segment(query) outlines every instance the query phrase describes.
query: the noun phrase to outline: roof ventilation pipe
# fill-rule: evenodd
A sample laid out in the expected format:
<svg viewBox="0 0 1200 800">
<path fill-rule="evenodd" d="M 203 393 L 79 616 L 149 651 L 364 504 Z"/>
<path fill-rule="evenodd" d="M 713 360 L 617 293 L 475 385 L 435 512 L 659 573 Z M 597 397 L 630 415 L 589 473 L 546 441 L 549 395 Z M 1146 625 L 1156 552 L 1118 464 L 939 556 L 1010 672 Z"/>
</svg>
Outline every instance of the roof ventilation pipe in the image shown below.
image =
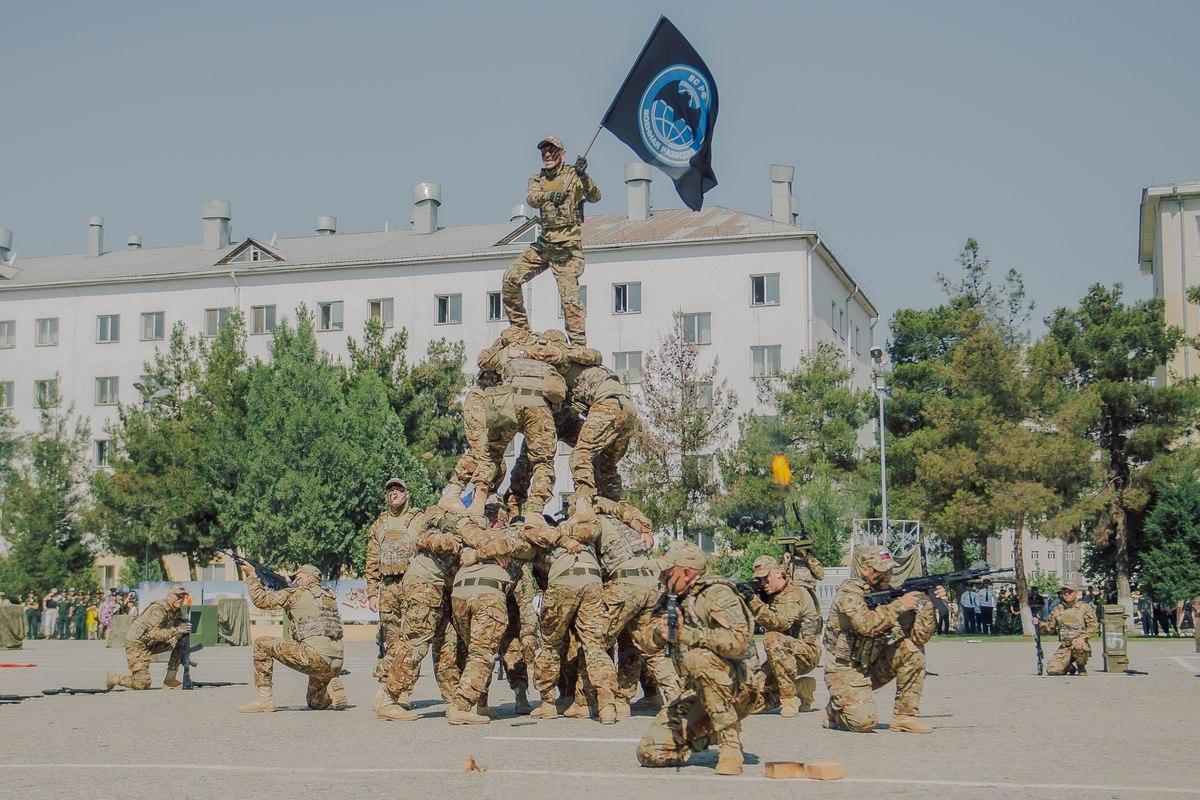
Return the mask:
<svg viewBox="0 0 1200 800">
<path fill-rule="evenodd" d="M 335 235 L 337 227 L 337 218 L 333 216 L 317 216 L 315 222 L 315 233 L 319 236 Z"/>
<path fill-rule="evenodd" d="M 417 234 L 432 234 L 438 230 L 438 209 L 441 204 L 441 184 L 426 182 L 415 184 L 412 189 L 413 209 L 413 231 Z"/>
<path fill-rule="evenodd" d="M 103 253 L 103 228 L 104 222 L 103 217 L 97 215 L 89 218 L 88 222 L 87 255 L 90 257 L 97 257 Z"/>
<path fill-rule="evenodd" d="M 128 237 L 127 244 L 127 250 L 138 250 L 142 249 L 143 239 L 141 235 L 132 234 Z"/>
<path fill-rule="evenodd" d="M 510 214 L 510 222 L 518 222 L 523 223 L 528 221 L 533 218 L 535 214 L 533 209 L 528 204 L 519 204 L 512 207 Z"/>
<path fill-rule="evenodd" d="M 229 246 L 231 237 L 231 202 L 227 200 L 211 200 L 203 202 L 203 229 L 202 250 L 220 250 Z"/>
<path fill-rule="evenodd" d="M 652 180 L 650 166 L 641 162 L 632 162 L 625 165 L 624 173 L 627 192 L 628 218 L 632 221 L 643 221 L 649 219 L 651 207 L 650 185 Z"/>
<path fill-rule="evenodd" d="M 771 164 L 769 170 L 771 185 L 771 218 L 776 222 L 789 225 L 793 224 L 792 185 L 795 169 L 791 165 Z"/>
</svg>

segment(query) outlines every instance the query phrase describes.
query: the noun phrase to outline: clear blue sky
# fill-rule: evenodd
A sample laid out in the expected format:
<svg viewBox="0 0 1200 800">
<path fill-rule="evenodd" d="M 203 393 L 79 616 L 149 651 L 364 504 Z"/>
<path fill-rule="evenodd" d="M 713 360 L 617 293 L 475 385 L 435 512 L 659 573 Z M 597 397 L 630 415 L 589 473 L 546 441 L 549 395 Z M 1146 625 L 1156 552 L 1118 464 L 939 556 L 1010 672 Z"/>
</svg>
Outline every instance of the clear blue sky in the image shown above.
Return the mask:
<svg viewBox="0 0 1200 800">
<path fill-rule="evenodd" d="M 967 235 L 978 237 L 997 268 L 1024 271 L 1040 315 L 1077 299 L 1092 281 L 1123 281 L 1136 298 L 1150 292 L 1136 265 L 1137 206 L 1145 184 L 1200 176 L 1196 52 L 1200 2 L 664 3 L 658 8 L 634 1 L 461 3 L 353 2 L 25 2 L 7 2 L 0 26 L 0 225 L 14 229 L 17 257 L 83 250 L 88 215 L 103 214 L 109 248 L 122 247 L 129 232 L 144 235 L 147 246 L 199 242 L 201 200 L 232 199 L 235 236 L 306 233 L 316 214 L 336 214 L 342 232 L 408 224 L 410 185 L 428 179 L 444 185 L 444 225 L 505 219 L 536 165 L 535 139 L 556 131 L 575 153 L 585 143 L 660 12 L 668 14 L 707 60 L 722 92 L 714 162 L 720 183 L 707 202 L 768 214 L 768 162 L 795 163 L 802 219 L 820 225 L 888 318 L 898 306 L 936 303 L 935 271 L 949 268 Z M 593 172 L 607 193 L 601 211 L 623 207 L 622 167 L 631 153 L 605 132 L 592 153 Z M 681 205 L 660 175 L 653 194 L 658 207 Z"/>
</svg>

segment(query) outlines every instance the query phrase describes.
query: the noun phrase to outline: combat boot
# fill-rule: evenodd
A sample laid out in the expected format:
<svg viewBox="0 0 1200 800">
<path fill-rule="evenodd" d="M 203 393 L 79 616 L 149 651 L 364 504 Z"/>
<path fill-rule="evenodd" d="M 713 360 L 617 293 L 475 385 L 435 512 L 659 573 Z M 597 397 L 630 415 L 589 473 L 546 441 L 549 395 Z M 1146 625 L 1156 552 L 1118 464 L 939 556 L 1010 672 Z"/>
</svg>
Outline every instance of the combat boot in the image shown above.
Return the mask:
<svg viewBox="0 0 1200 800">
<path fill-rule="evenodd" d="M 800 702 L 799 697 L 794 697 L 781 698 L 780 705 L 780 716 L 787 718 L 798 716 L 799 712 Z"/>
<path fill-rule="evenodd" d="M 599 706 L 598 713 L 598 719 L 601 724 L 616 724 L 618 720 L 618 711 L 615 703 L 606 703 Z"/>
<path fill-rule="evenodd" d="M 469 710 L 463 710 L 454 705 L 447 707 L 446 718 L 449 723 L 453 725 L 464 725 L 487 724 L 491 722 L 488 717 L 477 714 Z"/>
<path fill-rule="evenodd" d="M 797 690 L 800 703 L 799 712 L 810 712 L 815 710 L 815 678 L 810 676 L 806 676 L 798 679 L 796 683 Z"/>
<path fill-rule="evenodd" d="M 581 703 L 577 700 L 563 712 L 563 716 L 567 718 L 583 719 L 587 719 L 591 717 L 591 713 L 590 708 L 586 700 Z"/>
<path fill-rule="evenodd" d="M 916 716 L 906 715 L 894 714 L 890 723 L 889 730 L 896 732 L 902 732 L 923 734 L 927 734 L 933 731 L 932 727 L 922 722 Z"/>
<path fill-rule="evenodd" d="M 1079 676 L 1087 676 L 1088 674 L 1085 666 L 1079 665 L 1076 668 L 1076 674 Z"/>
<path fill-rule="evenodd" d="M 382 684 L 380 684 L 370 704 L 370 708 L 374 711 L 378 711 L 385 706 L 393 702 Z"/>
<path fill-rule="evenodd" d="M 744 755 L 736 727 L 725 729 L 718 734 L 718 760 L 714 772 L 718 775 L 732 776 L 743 774 Z"/>
<path fill-rule="evenodd" d="M 327 692 L 331 702 L 331 708 L 336 711 L 343 711 L 349 708 L 348 697 L 342 680 L 338 677 L 333 679 L 329 684 L 327 688 Z"/>
<path fill-rule="evenodd" d="M 379 707 L 376 712 L 378 718 L 390 721 L 411 721 L 419 719 L 420 715 L 414 711 L 405 708 L 395 703 L 387 702 Z"/>
<path fill-rule="evenodd" d="M 488 693 L 484 692 L 477 700 L 475 708 L 475 713 L 479 715 L 488 717 L 490 719 L 495 719 L 496 713 L 489 705 L 489 700 Z"/>
<path fill-rule="evenodd" d="M 540 719 L 553 719 L 559 716 L 553 691 L 543 693 L 540 705 L 530 713 L 531 718 Z"/>
<path fill-rule="evenodd" d="M 273 694 L 273 687 L 269 685 L 257 687 L 258 696 L 256 700 L 250 702 L 242 705 L 237 708 L 239 713 L 267 713 L 276 711 L 276 703 Z"/>
<path fill-rule="evenodd" d="M 518 687 L 514 689 L 515 698 L 515 704 L 514 708 L 515 714 L 521 716 L 531 714 L 532 708 L 528 700 L 526 687 Z"/>
<path fill-rule="evenodd" d="M 661 697 L 656 693 L 652 695 L 645 695 L 631 705 L 631 710 L 645 710 L 656 711 L 662 708 L 663 705 Z"/>
<path fill-rule="evenodd" d="M 121 674 L 113 670 L 109 670 L 106 675 L 106 689 L 110 691 L 120 684 Z"/>
<path fill-rule="evenodd" d="M 632 715 L 632 711 L 629 701 L 620 698 L 615 701 L 615 707 L 618 718 L 627 718 Z"/>
<path fill-rule="evenodd" d="M 177 670 L 168 670 L 162 684 L 162 689 L 177 690 L 182 688 L 182 683 L 177 678 Z"/>
</svg>

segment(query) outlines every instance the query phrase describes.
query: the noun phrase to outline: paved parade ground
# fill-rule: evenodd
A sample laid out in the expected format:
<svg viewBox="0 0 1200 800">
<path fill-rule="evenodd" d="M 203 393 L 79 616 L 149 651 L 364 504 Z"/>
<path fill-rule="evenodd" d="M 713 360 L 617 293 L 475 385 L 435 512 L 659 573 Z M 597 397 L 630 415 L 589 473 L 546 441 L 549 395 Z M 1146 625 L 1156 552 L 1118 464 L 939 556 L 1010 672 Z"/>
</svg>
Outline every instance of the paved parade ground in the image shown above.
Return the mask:
<svg viewBox="0 0 1200 800">
<path fill-rule="evenodd" d="M 347 687 L 354 707 L 344 712 L 306 710 L 301 678 L 285 669 L 277 671 L 276 695 L 282 710 L 270 715 L 239 715 L 234 708 L 254 696 L 251 685 L 180 692 L 119 690 L 105 696 L 43 697 L 0 707 L 0 797 L 5 798 L 348 798 L 392 796 L 434 798 L 686 797 L 690 799 L 750 797 L 1026 798 L 1043 797 L 1120 798 L 1200 797 L 1200 762 L 1194 753 L 1200 734 L 1200 657 L 1191 639 L 1133 641 L 1130 665 L 1148 675 L 1094 673 L 1086 678 L 1036 678 L 1032 644 L 950 642 L 932 644 L 922 717 L 938 729 L 931 735 L 822 731 L 815 713 L 785 720 L 772 712 L 745 722 L 746 774 L 736 778 L 714 777 L 715 748 L 680 771 L 639 768 L 633 750 L 649 719 L 638 716 L 607 727 L 591 721 L 558 719 L 514 726 L 508 687 L 500 681 L 492 696 L 505 714 L 486 727 L 448 726 L 427 666 L 418 685 L 416 707 L 429 717 L 413 723 L 383 723 L 370 710 L 374 646 L 363 642 L 347 646 Z M 57 686 L 102 687 L 105 669 L 123 667 L 123 654 L 94 642 L 35 642 L 0 655 L 0 662 L 37 662 L 37 668 L 0 668 L 0 692 L 26 694 Z M 250 681 L 249 648 L 209 648 L 197 654 L 196 679 Z M 840 760 L 848 777 L 839 783 L 763 778 L 763 763 L 773 760 Z M 467 755 L 488 768 L 483 774 L 461 772 Z M 891 687 L 876 700 L 890 712 Z M 165 667 L 151 667 L 156 688 Z M 820 678 L 817 699 L 826 698 Z"/>
</svg>

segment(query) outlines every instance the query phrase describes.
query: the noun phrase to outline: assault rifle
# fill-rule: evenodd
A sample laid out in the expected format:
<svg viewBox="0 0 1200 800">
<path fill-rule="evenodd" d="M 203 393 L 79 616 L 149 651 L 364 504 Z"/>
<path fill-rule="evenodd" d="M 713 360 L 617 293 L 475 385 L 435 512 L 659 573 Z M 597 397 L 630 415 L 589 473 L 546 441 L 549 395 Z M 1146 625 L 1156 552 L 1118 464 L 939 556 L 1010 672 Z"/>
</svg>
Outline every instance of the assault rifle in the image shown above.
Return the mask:
<svg viewBox="0 0 1200 800">
<path fill-rule="evenodd" d="M 938 586 L 947 586 L 977 580 L 988 575 L 1011 572 L 1011 569 L 991 569 L 986 563 L 966 570 L 928 575 L 909 579 L 899 586 L 866 594 L 864 599 L 870 608 L 885 604 L 910 592 L 930 593 Z"/>
<path fill-rule="evenodd" d="M 41 694 L 33 695 L 3 694 L 0 694 L 0 704 L 17 704 L 26 699 L 33 699 L 41 697 Z"/>
<path fill-rule="evenodd" d="M 756 581 L 740 581 L 735 583 L 736 589 L 747 603 L 754 597 L 757 596 L 762 599 L 760 587 Z"/>
<path fill-rule="evenodd" d="M 1040 617 L 1044 607 L 1044 599 L 1037 603 L 1030 601 L 1029 605 L 1031 616 L 1037 661 L 1037 674 L 1042 677 L 1044 669 L 1044 653 L 1041 639 L 1040 624 Z"/>
<path fill-rule="evenodd" d="M 90 689 L 66 687 L 61 687 L 42 690 L 42 694 L 50 696 L 64 694 L 68 695 L 85 694 L 105 694 L 110 690 L 104 689 Z"/>
<path fill-rule="evenodd" d="M 380 620 L 378 625 L 376 641 L 377 647 L 377 658 L 380 660 L 384 659 L 386 655 L 386 647 L 382 620 Z"/>
<path fill-rule="evenodd" d="M 676 637 L 678 633 L 678 626 L 677 615 L 678 601 L 676 595 L 672 594 L 667 596 L 666 608 L 667 612 L 667 643 L 666 650 L 668 657 L 674 654 L 674 646 L 673 641 Z"/>
<path fill-rule="evenodd" d="M 265 589 L 275 591 L 289 587 L 290 583 L 285 577 L 258 562 L 238 554 L 232 550 L 222 550 L 221 552 L 227 555 L 238 565 L 246 564 L 253 570 Z"/>
<path fill-rule="evenodd" d="M 181 640 L 182 646 L 181 663 L 183 672 L 182 679 L 182 690 L 192 690 L 197 684 L 192 681 L 190 674 L 190 668 L 198 666 L 191 658 L 192 654 L 202 649 L 204 645 L 202 643 L 192 647 L 190 643 L 190 632 L 182 635 Z M 189 605 L 189 625 L 191 615 Z"/>
</svg>

